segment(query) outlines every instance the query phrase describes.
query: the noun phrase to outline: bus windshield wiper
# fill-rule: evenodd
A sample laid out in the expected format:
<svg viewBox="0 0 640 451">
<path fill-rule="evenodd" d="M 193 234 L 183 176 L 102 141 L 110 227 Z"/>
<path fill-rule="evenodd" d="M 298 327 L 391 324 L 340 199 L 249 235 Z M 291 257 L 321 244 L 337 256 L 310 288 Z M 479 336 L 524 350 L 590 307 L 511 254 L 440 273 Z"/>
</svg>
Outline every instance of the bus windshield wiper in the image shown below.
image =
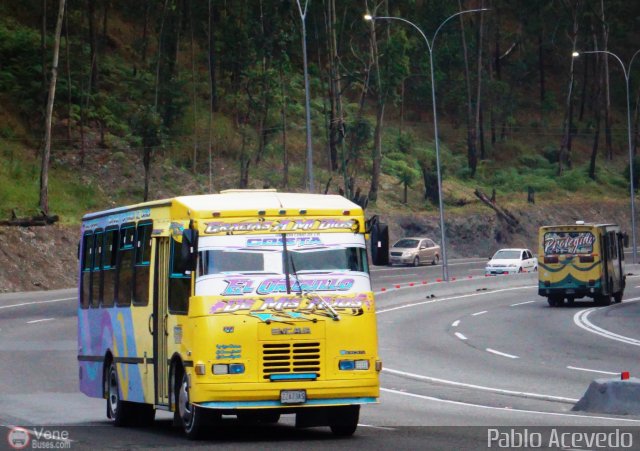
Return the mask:
<svg viewBox="0 0 640 451">
<path fill-rule="evenodd" d="M 285 257 L 285 270 L 286 280 L 287 294 L 291 294 L 291 286 L 289 266 L 288 263 L 291 262 L 291 267 L 297 283 L 300 296 L 313 300 L 313 294 L 316 294 L 319 303 L 328 313 L 331 318 L 335 321 L 339 321 L 340 317 L 336 310 L 320 296 L 317 293 L 305 292 L 302 287 L 295 265 L 292 253 L 290 254 L 286 245 L 286 237 L 283 233 L 283 246 Z"/>
</svg>

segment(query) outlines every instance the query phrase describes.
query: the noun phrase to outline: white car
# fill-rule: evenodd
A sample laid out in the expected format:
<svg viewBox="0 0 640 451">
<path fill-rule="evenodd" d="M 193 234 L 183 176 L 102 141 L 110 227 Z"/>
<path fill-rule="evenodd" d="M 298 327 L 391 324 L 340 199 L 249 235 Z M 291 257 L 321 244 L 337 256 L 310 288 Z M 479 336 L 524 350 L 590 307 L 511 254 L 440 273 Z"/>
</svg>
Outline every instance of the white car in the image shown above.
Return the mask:
<svg viewBox="0 0 640 451">
<path fill-rule="evenodd" d="M 511 249 L 502 249 L 496 252 L 485 267 L 485 275 L 512 274 L 526 272 L 534 272 L 538 270 L 538 262 L 529 249 L 515 248 Z"/>
</svg>

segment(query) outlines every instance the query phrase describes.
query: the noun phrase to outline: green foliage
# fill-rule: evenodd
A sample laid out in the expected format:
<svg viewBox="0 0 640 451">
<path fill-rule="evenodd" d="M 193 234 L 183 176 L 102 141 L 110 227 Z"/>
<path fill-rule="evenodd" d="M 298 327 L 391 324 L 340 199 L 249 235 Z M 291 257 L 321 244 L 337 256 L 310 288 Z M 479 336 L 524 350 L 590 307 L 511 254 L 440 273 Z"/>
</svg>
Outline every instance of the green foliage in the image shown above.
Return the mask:
<svg viewBox="0 0 640 451">
<path fill-rule="evenodd" d="M 11 98 L 14 105 L 22 115 L 27 116 L 38 110 L 41 99 L 44 99 L 42 91 L 42 68 L 40 56 L 40 38 L 38 33 L 33 29 L 20 25 L 5 17 L 0 19 L 0 93 L 6 94 Z"/>
</svg>

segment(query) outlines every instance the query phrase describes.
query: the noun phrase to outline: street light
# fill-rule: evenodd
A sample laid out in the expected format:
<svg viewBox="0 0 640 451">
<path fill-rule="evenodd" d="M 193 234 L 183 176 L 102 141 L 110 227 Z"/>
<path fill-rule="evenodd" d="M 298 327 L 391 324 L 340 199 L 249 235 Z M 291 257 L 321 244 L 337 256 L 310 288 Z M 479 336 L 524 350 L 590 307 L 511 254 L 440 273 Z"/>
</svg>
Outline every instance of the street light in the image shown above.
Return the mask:
<svg viewBox="0 0 640 451">
<path fill-rule="evenodd" d="M 309 192 L 314 192 L 314 182 L 312 156 L 312 147 L 311 128 L 309 90 L 309 81 L 307 65 L 306 29 L 306 25 L 305 22 L 309 0 L 305 1 L 304 10 L 300 4 L 300 0 L 297 0 L 297 4 L 301 18 L 302 26 L 303 61 L 304 72 L 305 92 L 306 127 L 306 143 L 307 147 L 306 151 L 307 155 L 308 189 Z"/>
<path fill-rule="evenodd" d="M 640 48 L 632 56 L 627 67 L 617 55 L 609 51 L 602 50 L 578 52 L 574 51 L 571 57 L 576 58 L 581 54 L 589 54 L 602 53 L 613 56 L 620 64 L 622 68 L 626 84 L 627 121 L 628 137 L 629 166 L 630 186 L 631 223 L 632 233 L 632 260 L 635 265 L 637 262 L 636 237 L 635 217 L 634 184 L 633 151 L 632 146 L 631 127 L 630 104 L 630 98 L 629 79 L 631 66 L 636 56 L 640 53 Z"/>
<path fill-rule="evenodd" d="M 436 105 L 433 51 L 436 36 L 444 24 L 453 18 L 462 14 L 467 13 L 483 11 L 487 11 L 487 8 L 481 8 L 461 11 L 450 16 L 440 23 L 430 41 L 419 27 L 410 21 L 400 17 L 380 16 L 373 16 L 369 14 L 364 15 L 365 21 L 373 21 L 378 19 L 391 20 L 397 20 L 408 24 L 417 30 L 424 39 L 426 43 L 429 54 L 432 98 L 434 125 L 434 136 L 436 152 L 436 163 L 439 201 L 439 207 L 443 269 L 443 280 L 449 281 L 448 272 L 448 263 L 446 251 L 445 232 L 443 198 L 438 132 Z"/>
</svg>

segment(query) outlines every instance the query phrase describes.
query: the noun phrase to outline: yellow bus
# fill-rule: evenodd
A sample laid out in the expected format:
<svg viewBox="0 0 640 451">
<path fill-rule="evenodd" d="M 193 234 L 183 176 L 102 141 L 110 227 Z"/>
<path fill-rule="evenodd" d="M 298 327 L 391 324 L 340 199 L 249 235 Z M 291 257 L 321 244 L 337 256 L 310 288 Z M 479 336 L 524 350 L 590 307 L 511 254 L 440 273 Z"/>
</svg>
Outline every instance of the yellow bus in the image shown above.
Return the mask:
<svg viewBox="0 0 640 451">
<path fill-rule="evenodd" d="M 599 305 L 610 305 L 612 296 L 615 302 L 621 302 L 625 287 L 623 235 L 616 224 L 586 224 L 581 220 L 572 225 L 544 226 L 539 229 L 539 295 L 547 297 L 548 302 L 551 307 L 563 305 L 565 298 L 570 305 L 576 298 L 591 297 Z"/>
<path fill-rule="evenodd" d="M 388 234 L 386 226 L 375 220 L 366 221 L 361 207 L 338 195 L 279 193 L 273 190 L 228 190 L 217 194 L 179 197 L 88 214 L 82 220 L 78 321 L 79 380 L 82 393 L 107 399 L 107 415 L 119 426 L 151 423 L 157 409 L 171 411 L 189 439 L 198 437 L 208 427 L 214 426 L 223 414 L 232 414 L 249 423 L 278 421 L 281 414 L 295 414 L 297 427 L 329 426 L 335 435 L 347 436 L 355 433 L 361 405 L 378 402 L 381 362 L 378 352 L 374 296 L 371 289 L 365 235 L 371 234 L 373 264 L 388 263 Z"/>
</svg>

